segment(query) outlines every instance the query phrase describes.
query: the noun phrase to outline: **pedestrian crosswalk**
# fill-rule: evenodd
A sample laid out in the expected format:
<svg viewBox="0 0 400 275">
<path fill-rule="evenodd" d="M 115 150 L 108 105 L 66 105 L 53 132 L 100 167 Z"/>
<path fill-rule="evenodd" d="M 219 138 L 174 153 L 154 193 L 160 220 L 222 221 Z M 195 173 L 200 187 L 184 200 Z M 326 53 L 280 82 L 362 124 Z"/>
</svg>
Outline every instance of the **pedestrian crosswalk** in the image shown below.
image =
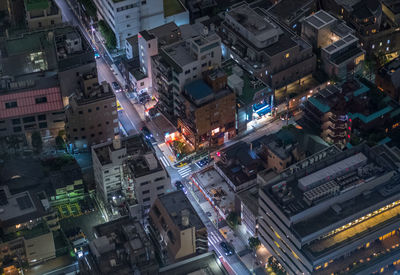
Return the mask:
<svg viewBox="0 0 400 275">
<path fill-rule="evenodd" d="M 209 232 L 208 237 L 208 242 L 209 246 L 214 245 L 218 245 L 221 241 L 222 243 L 222 237 L 221 237 L 217 234 L 214 232 Z"/>
<path fill-rule="evenodd" d="M 165 168 L 166 167 L 171 166 L 169 161 L 168 160 L 165 156 L 161 156 L 160 159 L 160 160 L 163 164 Z"/>
<path fill-rule="evenodd" d="M 178 173 L 184 178 L 191 174 L 192 170 L 190 166 L 191 165 L 186 165 L 186 166 L 179 169 L 178 168 Z"/>
</svg>

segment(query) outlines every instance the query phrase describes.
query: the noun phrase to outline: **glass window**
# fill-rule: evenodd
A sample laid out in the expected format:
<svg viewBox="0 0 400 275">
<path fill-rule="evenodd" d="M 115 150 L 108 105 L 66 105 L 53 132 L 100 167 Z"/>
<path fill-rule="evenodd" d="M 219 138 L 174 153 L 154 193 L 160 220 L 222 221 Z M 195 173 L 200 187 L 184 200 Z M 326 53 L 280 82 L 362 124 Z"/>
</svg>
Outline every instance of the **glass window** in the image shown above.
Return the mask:
<svg viewBox="0 0 400 275">
<path fill-rule="evenodd" d="M 14 108 L 18 107 L 17 102 L 15 101 L 11 101 L 13 102 L 6 102 L 5 105 L 6 109 Z"/>
<path fill-rule="evenodd" d="M 35 98 L 35 103 L 37 104 L 46 103 L 47 101 L 47 97 L 43 96 L 45 97 L 41 97 Z"/>
</svg>

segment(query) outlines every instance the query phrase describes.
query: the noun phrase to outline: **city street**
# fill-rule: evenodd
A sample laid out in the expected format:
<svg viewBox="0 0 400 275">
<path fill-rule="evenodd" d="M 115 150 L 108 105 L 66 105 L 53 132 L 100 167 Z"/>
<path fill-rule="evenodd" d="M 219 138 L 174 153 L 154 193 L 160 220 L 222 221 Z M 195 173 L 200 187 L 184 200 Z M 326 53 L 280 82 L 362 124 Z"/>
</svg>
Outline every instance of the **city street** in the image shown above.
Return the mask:
<svg viewBox="0 0 400 275">
<path fill-rule="evenodd" d="M 227 269 L 236 274 L 252 274 L 236 254 L 229 256 L 225 255 L 220 245 L 221 241 L 226 241 L 217 227 L 212 223 L 193 196 L 191 192 L 186 192 L 188 197 L 196 211 L 208 229 L 209 243 L 210 250 L 215 250 L 217 254 L 223 256 L 223 263 L 229 267 Z M 143 106 L 132 104 L 130 100 L 124 92 L 116 92 L 116 96 L 122 108 L 118 113 L 119 120 L 124 131 L 129 135 L 140 132 L 140 129 L 145 125 L 144 120 L 144 111 L 142 115 Z M 156 154 L 166 168 L 171 178 L 172 185 L 170 191 L 175 190 L 174 183 L 179 180 L 183 182 L 188 190 L 187 178 L 194 173 L 202 169 L 194 163 L 178 168 L 174 168 L 163 153 L 158 146 L 154 146 Z M 242 137 L 233 140 L 226 143 L 223 147 L 227 147 L 241 140 L 248 142 L 258 138 L 264 135 L 278 131 L 286 122 L 279 119 L 264 125 L 256 125 L 254 129 Z M 99 81 L 107 81 L 109 84 L 115 81 L 119 83 L 121 87 L 125 86 L 124 79 L 115 71 L 116 67 L 110 65 L 102 58 L 96 59 Z M 85 29 L 81 26 L 73 12 L 66 2 L 66 0 L 56 0 L 62 10 L 64 20 L 70 22 L 75 25 L 78 25 L 90 43 L 93 43 Z M 157 142 L 163 142 L 164 133 L 151 120 L 148 124 Z M 95 48 L 102 48 L 102 45 L 95 45 Z"/>
</svg>

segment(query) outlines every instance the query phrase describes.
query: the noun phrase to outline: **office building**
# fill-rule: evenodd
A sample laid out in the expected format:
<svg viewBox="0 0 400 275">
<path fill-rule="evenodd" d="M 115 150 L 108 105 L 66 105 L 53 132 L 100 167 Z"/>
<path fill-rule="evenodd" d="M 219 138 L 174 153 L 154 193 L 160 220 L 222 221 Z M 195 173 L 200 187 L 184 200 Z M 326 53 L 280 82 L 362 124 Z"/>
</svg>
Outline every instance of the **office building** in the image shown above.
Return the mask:
<svg viewBox="0 0 400 275">
<path fill-rule="evenodd" d="M 80 71 L 95 65 L 94 60 L 93 50 L 84 39 L 78 29 L 70 26 L 60 27 L 50 29 L 10 36 L 0 42 L 2 56 L 0 63 L 3 76 L 0 88 L 2 92 L 0 96 L 0 136 L 20 135 L 29 142 L 31 133 L 35 131 L 40 131 L 43 137 L 51 138 L 57 136 L 59 131 L 64 129 L 64 107 L 67 103 L 68 96 L 78 87 L 77 80 Z"/>
<path fill-rule="evenodd" d="M 194 209 L 183 191 L 174 191 L 166 194 L 156 199 L 149 212 L 149 224 L 150 236 L 155 244 L 161 259 L 164 264 L 173 263 L 191 257 L 208 252 L 208 248 L 207 229 Z"/>
<path fill-rule="evenodd" d="M 149 275 L 158 273 L 158 264 L 155 255 L 153 246 L 140 222 L 125 216 L 103 224 L 98 225 L 93 228 L 95 237 L 89 244 L 90 255 L 87 261 L 82 261 L 81 264 L 83 274 L 97 275 L 98 274 L 119 274 L 124 275 L 140 273 Z"/>
<path fill-rule="evenodd" d="M 170 178 L 165 169 L 155 157 L 155 153 L 142 135 L 135 135 L 119 139 L 92 146 L 92 153 L 94 174 L 97 194 L 99 198 L 107 202 L 115 196 L 123 195 L 134 192 L 134 197 L 147 209 L 158 195 L 165 193 L 170 183 Z"/>
<path fill-rule="evenodd" d="M 187 141 L 191 143 L 194 148 L 209 146 L 216 144 L 221 145 L 226 141 L 236 136 L 235 122 L 236 106 L 236 98 L 235 93 L 226 87 L 227 83 L 227 76 L 221 69 L 207 72 L 206 79 L 210 86 L 203 80 L 196 80 L 186 85 L 184 88 L 183 96 L 184 100 L 182 109 L 183 113 L 178 119 L 178 127 Z"/>
<path fill-rule="evenodd" d="M 147 90 L 151 91 L 153 86 L 152 73 L 152 65 L 151 58 L 159 54 L 158 50 L 160 46 L 165 46 L 180 40 L 181 34 L 179 27 L 173 22 L 168 23 L 150 30 L 144 30 L 131 37 L 127 38 L 125 48 L 127 60 L 125 67 L 126 73 L 126 78 L 132 89 L 139 91 L 143 90 Z"/>
<path fill-rule="evenodd" d="M 219 28 L 218 33 L 223 43 L 223 53 L 224 57 L 233 59 L 256 77 L 261 79 L 273 89 L 284 87 L 293 82 L 298 81 L 314 72 L 316 63 L 316 58 L 309 44 L 275 19 L 268 12 L 261 8 L 252 8 L 246 4 L 235 7 L 226 12 L 224 21 Z"/>
<path fill-rule="evenodd" d="M 94 0 L 95 5 L 96 5 L 99 17 L 104 19 L 114 33 L 117 41 L 117 48 L 125 48 L 125 41 L 127 38 L 137 34 L 141 31 L 151 29 L 162 25 L 169 22 L 175 22 L 178 26 L 180 25 L 189 23 L 189 16 L 188 12 L 181 2 L 177 0 L 168 1 L 156 0 L 138 1 L 140 0 Z"/>
<path fill-rule="evenodd" d="M 375 76 L 375 83 L 381 91 L 390 96 L 395 101 L 400 103 L 400 59 L 396 58 L 379 69 Z"/>
<path fill-rule="evenodd" d="M 400 176 L 399 172 L 400 150 L 396 147 L 390 148 L 385 145 L 371 147 L 363 144 L 341 152 L 336 147 L 330 147 L 292 166 L 272 180 L 264 181 L 264 173 L 259 174 L 259 180 L 262 185 L 259 196 L 259 237 L 262 243 L 281 264 L 289 274 L 366 274 L 381 273 L 385 271 L 392 272 L 400 256 L 398 243 L 399 205 Z"/>
<path fill-rule="evenodd" d="M 25 6 L 26 21 L 28 28 L 32 30 L 37 29 L 45 28 L 50 27 L 62 23 L 62 16 L 61 11 L 58 7 L 54 0 L 24 0 Z"/>
<path fill-rule="evenodd" d="M 356 74 L 362 70 L 365 52 L 359 44 L 358 39 L 354 34 L 354 31 L 345 24 L 326 12 L 321 10 L 316 13 L 304 19 L 302 26 L 302 36 L 310 42 L 316 49 L 321 48 L 321 56 L 322 68 L 330 78 L 345 79 L 350 74 Z"/>
<path fill-rule="evenodd" d="M 158 107 L 163 114 L 169 119 L 175 122 L 182 111 L 183 100 L 181 95 L 185 85 L 197 80 L 202 79 L 202 73 L 213 68 L 218 68 L 221 64 L 221 55 L 220 38 L 214 32 L 210 31 L 204 27 L 202 35 L 198 35 L 184 39 L 159 49 L 159 55 L 152 57 L 153 89 L 158 93 L 159 103 Z"/>
<path fill-rule="evenodd" d="M 115 95 L 109 84 L 105 81 L 99 84 L 96 70 L 92 71 L 80 76 L 79 80 L 80 84 L 80 88 L 75 91 L 69 98 L 69 104 L 66 109 L 66 123 L 65 127 L 70 149 L 77 148 L 86 148 L 92 145 L 111 141 L 114 137 L 119 135 L 119 130 L 117 108 Z"/>
</svg>

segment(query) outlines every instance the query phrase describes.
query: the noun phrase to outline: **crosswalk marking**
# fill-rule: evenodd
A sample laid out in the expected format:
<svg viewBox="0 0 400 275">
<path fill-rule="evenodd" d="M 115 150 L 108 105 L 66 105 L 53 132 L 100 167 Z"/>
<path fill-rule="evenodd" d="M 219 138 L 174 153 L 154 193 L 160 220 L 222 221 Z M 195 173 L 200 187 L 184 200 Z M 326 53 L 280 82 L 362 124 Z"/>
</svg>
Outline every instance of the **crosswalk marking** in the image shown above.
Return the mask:
<svg viewBox="0 0 400 275">
<path fill-rule="evenodd" d="M 170 165 L 169 161 L 164 157 L 166 156 L 162 156 L 160 159 L 161 161 L 164 165 L 166 167 L 170 166 Z"/>
<path fill-rule="evenodd" d="M 191 172 L 191 168 L 188 164 L 188 166 L 186 166 L 182 168 L 179 169 L 178 172 L 183 178 L 189 175 L 192 171 Z"/>
<path fill-rule="evenodd" d="M 215 244 L 219 244 L 221 241 L 220 235 L 219 237 L 216 233 L 212 232 L 208 235 L 209 242 L 213 245 Z"/>
</svg>

